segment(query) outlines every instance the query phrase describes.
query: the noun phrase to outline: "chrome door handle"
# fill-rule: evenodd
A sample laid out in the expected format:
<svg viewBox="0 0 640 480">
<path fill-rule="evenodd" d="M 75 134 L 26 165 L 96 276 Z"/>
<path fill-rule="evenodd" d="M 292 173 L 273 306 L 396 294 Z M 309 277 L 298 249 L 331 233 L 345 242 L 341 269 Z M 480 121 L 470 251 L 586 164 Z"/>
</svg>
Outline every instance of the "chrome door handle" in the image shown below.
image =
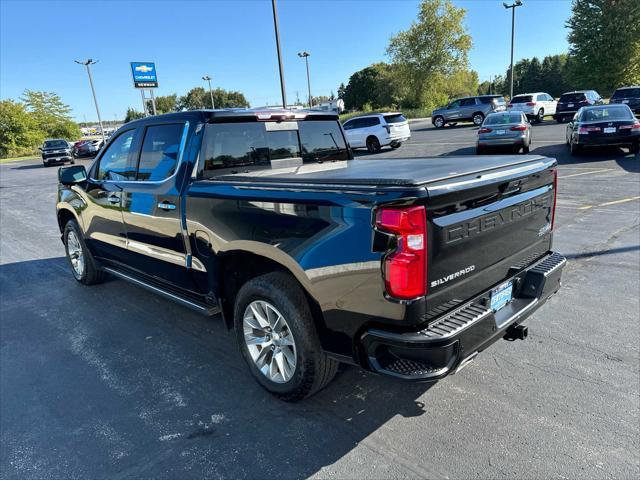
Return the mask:
<svg viewBox="0 0 640 480">
<path fill-rule="evenodd" d="M 120 199 L 119 196 L 115 195 L 111 195 L 108 197 L 108 201 L 113 204 L 115 204 L 120 203 Z"/>
<path fill-rule="evenodd" d="M 157 206 L 161 209 L 167 211 L 175 210 L 176 209 L 176 205 L 172 203 L 165 201 L 164 202 L 160 202 Z"/>
</svg>

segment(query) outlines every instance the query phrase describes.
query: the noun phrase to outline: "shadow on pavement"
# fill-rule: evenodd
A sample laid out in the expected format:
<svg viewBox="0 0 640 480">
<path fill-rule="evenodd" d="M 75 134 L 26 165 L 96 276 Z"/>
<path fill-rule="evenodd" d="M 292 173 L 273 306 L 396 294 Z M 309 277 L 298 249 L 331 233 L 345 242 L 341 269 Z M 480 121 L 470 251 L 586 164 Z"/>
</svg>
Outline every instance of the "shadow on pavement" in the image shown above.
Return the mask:
<svg viewBox="0 0 640 480">
<path fill-rule="evenodd" d="M 90 287 L 83 286 L 74 281 L 64 258 L 55 258 L 0 265 L 2 334 L 1 435 L 4 478 L 24 478 L 20 465 L 34 465 L 54 478 L 93 477 L 96 473 L 109 478 L 175 478 L 198 477 L 256 478 L 305 478 L 337 462 L 362 442 L 370 447 L 358 450 L 359 459 L 384 476 L 385 468 L 402 468 L 412 477 L 440 477 L 398 446 L 367 438 L 394 416 L 414 417 L 424 414 L 429 408 L 417 400 L 430 385 L 402 383 L 370 374 L 354 367 L 344 367 L 332 384 L 312 398 L 294 405 L 278 401 L 260 388 L 245 367 L 234 340 L 219 318 L 201 316 L 120 280 Z"/>
<path fill-rule="evenodd" d="M 640 245 L 633 245 L 631 246 L 615 248 L 611 248 L 606 250 L 602 250 L 572 254 L 564 254 L 565 257 L 570 260 L 587 258 L 596 257 L 600 256 L 640 250 Z"/>
</svg>

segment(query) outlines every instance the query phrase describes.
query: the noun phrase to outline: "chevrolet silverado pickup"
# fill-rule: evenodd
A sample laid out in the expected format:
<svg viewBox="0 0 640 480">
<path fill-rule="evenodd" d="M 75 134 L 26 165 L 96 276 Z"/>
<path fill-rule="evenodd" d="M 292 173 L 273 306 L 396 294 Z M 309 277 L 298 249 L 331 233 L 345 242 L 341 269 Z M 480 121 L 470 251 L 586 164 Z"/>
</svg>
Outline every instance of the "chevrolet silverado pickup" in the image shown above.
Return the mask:
<svg viewBox="0 0 640 480">
<path fill-rule="evenodd" d="M 243 357 L 256 380 L 271 393 L 290 402 L 315 393 L 332 379 L 341 361 L 399 379 L 433 382 L 457 371 L 498 339 L 525 339 L 528 328 L 522 323 L 558 290 L 565 258 L 552 250 L 557 184 L 557 160 L 535 155 L 355 160 L 336 115 L 301 111 L 208 110 L 154 116 L 128 123 L 115 133 L 87 170 L 82 164 L 59 169 L 57 218 L 72 274 L 81 284 L 97 284 L 108 273 L 208 315 L 220 314 L 225 324 L 233 331 Z"/>
</svg>

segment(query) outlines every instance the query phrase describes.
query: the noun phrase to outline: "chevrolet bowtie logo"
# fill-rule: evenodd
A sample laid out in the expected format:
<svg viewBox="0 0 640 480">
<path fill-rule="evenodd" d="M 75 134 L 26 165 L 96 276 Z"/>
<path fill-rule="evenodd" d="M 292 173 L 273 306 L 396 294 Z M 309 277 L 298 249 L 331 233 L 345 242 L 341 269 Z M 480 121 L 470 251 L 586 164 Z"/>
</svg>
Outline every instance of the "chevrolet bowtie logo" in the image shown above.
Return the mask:
<svg viewBox="0 0 640 480">
<path fill-rule="evenodd" d="M 139 65 L 141 66 L 136 66 L 135 69 L 136 71 L 145 73 L 149 72 L 153 70 L 153 68 L 146 65 Z"/>
</svg>

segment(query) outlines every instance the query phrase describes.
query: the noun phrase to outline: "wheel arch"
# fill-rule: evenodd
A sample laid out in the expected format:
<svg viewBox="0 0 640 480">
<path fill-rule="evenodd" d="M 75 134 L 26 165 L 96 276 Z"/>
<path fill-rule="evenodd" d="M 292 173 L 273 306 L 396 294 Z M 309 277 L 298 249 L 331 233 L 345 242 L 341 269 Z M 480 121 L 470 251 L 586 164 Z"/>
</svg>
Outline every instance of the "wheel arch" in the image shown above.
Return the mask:
<svg viewBox="0 0 640 480">
<path fill-rule="evenodd" d="M 235 301 L 238 292 L 244 284 L 252 279 L 270 272 L 279 271 L 289 274 L 299 285 L 306 297 L 317 329 L 324 327 L 324 318 L 319 304 L 310 291 L 310 283 L 301 267 L 296 263 L 294 267 L 271 257 L 258 254 L 247 250 L 237 249 L 218 253 L 218 265 L 216 271 L 219 302 L 225 324 L 228 329 L 233 329 L 233 316 Z"/>
<path fill-rule="evenodd" d="M 72 208 L 68 207 L 63 207 L 58 209 L 57 214 L 57 219 L 59 228 L 61 235 L 64 231 L 65 226 L 70 220 L 74 220 L 80 224 L 79 220 Z"/>
</svg>

